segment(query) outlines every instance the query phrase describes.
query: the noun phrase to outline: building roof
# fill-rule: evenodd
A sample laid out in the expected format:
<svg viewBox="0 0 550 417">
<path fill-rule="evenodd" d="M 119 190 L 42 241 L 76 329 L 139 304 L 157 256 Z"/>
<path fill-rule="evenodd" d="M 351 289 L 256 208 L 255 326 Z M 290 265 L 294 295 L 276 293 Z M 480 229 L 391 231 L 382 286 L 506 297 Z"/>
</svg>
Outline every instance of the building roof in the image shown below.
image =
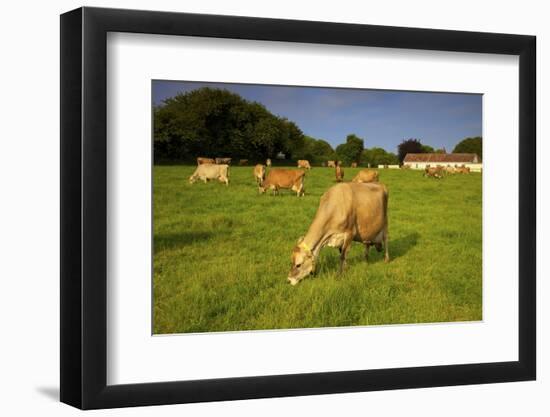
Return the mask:
<svg viewBox="0 0 550 417">
<path fill-rule="evenodd" d="M 439 163 L 479 163 L 479 157 L 474 153 L 409 153 L 405 156 L 404 161 L 406 163 L 420 162 Z"/>
</svg>

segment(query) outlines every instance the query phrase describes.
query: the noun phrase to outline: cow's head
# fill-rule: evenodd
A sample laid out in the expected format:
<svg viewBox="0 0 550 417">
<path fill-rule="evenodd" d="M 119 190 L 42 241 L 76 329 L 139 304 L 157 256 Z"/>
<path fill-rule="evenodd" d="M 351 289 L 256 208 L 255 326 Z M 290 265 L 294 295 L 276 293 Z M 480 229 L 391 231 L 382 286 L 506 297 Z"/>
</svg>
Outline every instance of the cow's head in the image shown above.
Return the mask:
<svg viewBox="0 0 550 417">
<path fill-rule="evenodd" d="M 264 181 L 260 182 L 260 183 L 258 187 L 258 191 L 260 194 L 264 194 L 265 193 L 267 188 L 264 183 Z"/>
<path fill-rule="evenodd" d="M 298 244 L 293 249 L 291 257 L 292 265 L 287 278 L 291 285 L 295 285 L 303 279 L 314 272 L 314 256 L 311 249 L 303 241 L 303 237 L 298 240 Z"/>
<path fill-rule="evenodd" d="M 196 177 L 197 176 L 193 175 L 189 177 L 189 183 L 192 184 L 196 182 Z"/>
</svg>

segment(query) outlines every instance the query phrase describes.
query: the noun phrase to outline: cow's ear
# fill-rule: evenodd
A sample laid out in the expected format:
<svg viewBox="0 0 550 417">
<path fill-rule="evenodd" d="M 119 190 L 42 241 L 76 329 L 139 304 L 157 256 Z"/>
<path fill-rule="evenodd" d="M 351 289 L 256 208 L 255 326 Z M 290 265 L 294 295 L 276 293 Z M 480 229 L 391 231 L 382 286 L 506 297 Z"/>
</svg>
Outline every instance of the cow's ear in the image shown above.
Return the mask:
<svg viewBox="0 0 550 417">
<path fill-rule="evenodd" d="M 301 236 L 297 241 L 298 246 L 304 239 L 304 236 Z"/>
</svg>

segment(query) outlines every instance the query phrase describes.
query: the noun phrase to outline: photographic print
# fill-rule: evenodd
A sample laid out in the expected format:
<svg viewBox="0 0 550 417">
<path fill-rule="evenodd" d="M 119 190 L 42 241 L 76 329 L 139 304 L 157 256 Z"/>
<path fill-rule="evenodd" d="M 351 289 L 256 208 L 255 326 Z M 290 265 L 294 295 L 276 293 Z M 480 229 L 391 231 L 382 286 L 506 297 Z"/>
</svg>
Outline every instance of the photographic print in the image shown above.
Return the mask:
<svg viewBox="0 0 550 417">
<path fill-rule="evenodd" d="M 153 334 L 167 334 L 477 321 L 482 320 L 482 94 L 426 92 L 162 80 L 152 80 L 153 152 Z"/>
</svg>

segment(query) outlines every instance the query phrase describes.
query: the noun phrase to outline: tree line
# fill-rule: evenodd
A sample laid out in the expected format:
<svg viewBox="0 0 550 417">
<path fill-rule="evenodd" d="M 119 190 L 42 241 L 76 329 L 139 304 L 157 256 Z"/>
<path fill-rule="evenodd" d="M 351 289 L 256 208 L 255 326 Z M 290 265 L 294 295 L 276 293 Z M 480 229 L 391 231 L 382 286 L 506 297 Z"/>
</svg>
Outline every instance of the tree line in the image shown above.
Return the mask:
<svg viewBox="0 0 550 417">
<path fill-rule="evenodd" d="M 283 155 L 286 160 L 308 159 L 311 163 L 319 165 L 331 160 L 340 160 L 346 165 L 356 162 L 364 166 L 392 165 L 402 163 L 406 153 L 446 152 L 445 149 L 435 149 L 414 138 L 405 140 L 398 146 L 396 154 L 379 147 L 365 148 L 364 139 L 350 133 L 344 142 L 334 149 L 327 141 L 305 135 L 295 123 L 285 118 L 277 116 L 268 111 L 261 103 L 248 101 L 238 95 L 227 90 L 204 87 L 166 99 L 162 104 L 153 108 L 154 163 L 169 162 L 194 162 L 197 156 L 220 157 L 231 157 L 235 159 L 248 159 L 252 161 L 263 161 L 267 158 L 276 159 L 278 155 Z M 463 139 L 452 152 L 467 153 L 477 153 L 481 159 L 481 137 Z"/>
</svg>

